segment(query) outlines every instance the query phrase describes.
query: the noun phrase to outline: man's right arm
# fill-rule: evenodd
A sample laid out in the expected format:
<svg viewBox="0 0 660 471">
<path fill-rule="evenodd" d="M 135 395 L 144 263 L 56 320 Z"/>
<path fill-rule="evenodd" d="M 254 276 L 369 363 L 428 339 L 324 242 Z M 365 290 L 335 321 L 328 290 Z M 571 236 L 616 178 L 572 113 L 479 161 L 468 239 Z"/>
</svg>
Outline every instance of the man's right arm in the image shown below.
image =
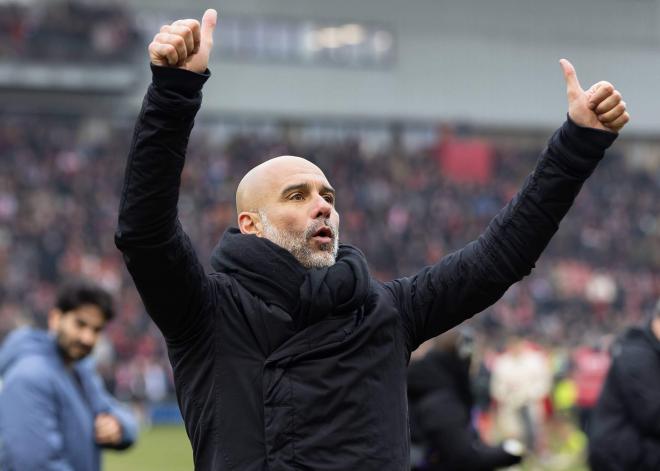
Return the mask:
<svg viewBox="0 0 660 471">
<path fill-rule="evenodd" d="M 47 381 L 43 376 L 43 371 L 33 368 L 24 368 L 12 372 L 6 377 L 0 397 L 0 420 L 2 464 L 11 469 L 19 469 L 25 471 L 74 471 L 72 467 L 63 454 L 63 438 L 61 434 L 56 405 Z"/>
<path fill-rule="evenodd" d="M 164 27 L 149 47 L 154 79 L 147 93 L 137 122 L 129 155 L 120 205 L 118 226 L 115 239 L 149 314 L 168 339 L 181 339 L 204 327 L 199 314 L 210 309 L 205 304 L 211 301 L 209 280 L 177 218 L 177 206 L 181 174 L 184 165 L 186 149 L 196 114 L 201 104 L 201 88 L 209 76 L 206 66 L 212 42 L 208 39 L 200 44 L 200 24 L 192 20 L 183 20 Z M 179 58 L 185 55 L 175 52 L 182 42 L 191 52 L 185 65 L 178 66 Z M 206 14 L 206 33 L 211 35 L 215 22 L 215 15 Z M 200 53 L 206 57 L 199 59 Z"/>
</svg>

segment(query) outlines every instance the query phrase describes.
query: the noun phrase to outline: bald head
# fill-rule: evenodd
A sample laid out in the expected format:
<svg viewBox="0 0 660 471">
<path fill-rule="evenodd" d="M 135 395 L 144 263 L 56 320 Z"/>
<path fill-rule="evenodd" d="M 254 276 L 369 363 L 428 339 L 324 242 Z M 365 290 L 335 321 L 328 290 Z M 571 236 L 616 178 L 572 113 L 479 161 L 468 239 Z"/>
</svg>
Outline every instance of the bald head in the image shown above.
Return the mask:
<svg viewBox="0 0 660 471">
<path fill-rule="evenodd" d="M 265 203 L 267 196 L 278 190 L 278 186 L 289 176 L 295 174 L 313 174 L 325 177 L 321 169 L 309 161 L 301 157 L 285 155 L 273 158 L 251 169 L 243 178 L 239 184 L 236 193 L 236 206 L 238 214 L 245 211 L 256 212 L 260 210 Z"/>
<path fill-rule="evenodd" d="M 335 191 L 330 185 L 322 171 L 315 165 L 303 158 L 292 156 L 280 156 L 267 161 L 255 167 L 246 174 L 238 185 L 236 196 L 236 204 L 238 216 L 238 226 L 242 234 L 250 234 L 265 238 L 287 250 L 306 268 L 331 266 L 335 261 L 338 251 L 338 234 L 339 216 L 335 208 Z"/>
</svg>

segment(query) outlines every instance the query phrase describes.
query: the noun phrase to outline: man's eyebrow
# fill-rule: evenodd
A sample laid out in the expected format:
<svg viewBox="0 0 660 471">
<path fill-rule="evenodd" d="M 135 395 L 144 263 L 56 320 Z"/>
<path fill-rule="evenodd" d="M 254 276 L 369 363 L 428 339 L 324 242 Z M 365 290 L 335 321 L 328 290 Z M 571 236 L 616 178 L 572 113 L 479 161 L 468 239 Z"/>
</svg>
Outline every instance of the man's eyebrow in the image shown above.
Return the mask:
<svg viewBox="0 0 660 471">
<path fill-rule="evenodd" d="M 305 191 L 309 192 L 311 189 L 311 185 L 306 182 L 301 183 L 296 183 L 288 186 L 284 188 L 281 192 L 282 195 L 286 195 L 286 194 L 296 190 L 301 191 Z M 331 187 L 327 185 L 322 184 L 320 193 L 330 193 L 335 195 L 336 191 Z"/>
</svg>

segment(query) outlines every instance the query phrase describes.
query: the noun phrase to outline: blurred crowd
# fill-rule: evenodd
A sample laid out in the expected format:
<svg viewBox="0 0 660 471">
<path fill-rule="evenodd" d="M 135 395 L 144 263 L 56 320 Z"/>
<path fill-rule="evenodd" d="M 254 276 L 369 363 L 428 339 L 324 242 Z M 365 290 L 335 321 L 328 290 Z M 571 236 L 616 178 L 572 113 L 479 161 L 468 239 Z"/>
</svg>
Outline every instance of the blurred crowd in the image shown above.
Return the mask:
<svg viewBox="0 0 660 471">
<path fill-rule="evenodd" d="M 124 165 L 132 131 L 132 119 L 102 119 L 86 116 L 2 116 L 0 123 L 0 271 L 0 338 L 19 323 L 42 323 L 58 282 L 71 275 L 90 276 L 116 295 L 118 316 L 107 329 L 107 339 L 97 350 L 100 368 L 111 389 L 119 398 L 146 403 L 172 398 L 171 374 L 161 336 L 149 320 L 113 242 Z M 404 139 L 394 138 L 377 147 L 365 145 L 359 137 L 327 139 L 297 139 L 290 133 L 235 132 L 219 137 L 220 123 L 201 122 L 192 135 L 180 198 L 179 215 L 204 264 L 223 231 L 235 221 L 234 192 L 240 178 L 249 168 L 269 157 L 284 154 L 303 155 L 322 167 L 337 191 L 341 240 L 357 245 L 365 252 L 373 274 L 383 280 L 410 274 L 476 238 L 499 208 L 510 199 L 532 168 L 544 141 L 533 139 L 470 136 L 492 153 L 491 170 L 473 181 L 457 179 L 443 164 L 443 133 L 430 145 L 407 145 Z M 544 392 L 533 392 L 535 399 L 549 396 L 552 387 L 571 375 L 578 348 L 601 348 L 608 335 L 642 319 L 660 295 L 660 155 L 650 151 L 640 157 L 632 145 L 616 146 L 591 178 L 531 277 L 510 289 L 501 301 L 473 320 L 482 351 L 479 369 L 488 379 L 480 402 L 509 397 L 509 377 L 496 367 L 495 359 L 520 348 L 511 346 L 512 336 L 522 336 L 550 359 Z M 494 373 L 500 386 L 488 387 Z"/>
<path fill-rule="evenodd" d="M 0 2 L 0 60 L 47 63 L 97 63 L 101 64 L 127 62 L 134 58 L 138 49 L 133 46 L 140 35 L 132 17 L 118 2 L 83 1 L 79 0 L 27 1 L 10 1 Z"/>
</svg>

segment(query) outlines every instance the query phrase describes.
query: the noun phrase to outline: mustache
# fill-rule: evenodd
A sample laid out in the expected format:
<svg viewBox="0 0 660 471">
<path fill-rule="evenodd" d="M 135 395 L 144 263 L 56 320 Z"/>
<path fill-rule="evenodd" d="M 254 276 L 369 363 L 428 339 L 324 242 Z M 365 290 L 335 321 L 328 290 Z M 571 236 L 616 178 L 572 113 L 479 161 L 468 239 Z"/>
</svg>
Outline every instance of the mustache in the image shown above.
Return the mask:
<svg viewBox="0 0 660 471">
<path fill-rule="evenodd" d="M 80 350 L 87 353 L 92 351 L 93 349 L 93 347 L 91 347 L 88 345 L 76 342 L 76 343 L 71 344 L 70 347 L 79 349 Z"/>
<path fill-rule="evenodd" d="M 331 239 L 336 239 L 338 230 L 336 225 L 332 223 L 329 219 L 319 219 L 314 222 L 310 225 L 305 232 L 305 239 L 310 239 L 323 227 L 329 228 L 331 235 Z"/>
</svg>

